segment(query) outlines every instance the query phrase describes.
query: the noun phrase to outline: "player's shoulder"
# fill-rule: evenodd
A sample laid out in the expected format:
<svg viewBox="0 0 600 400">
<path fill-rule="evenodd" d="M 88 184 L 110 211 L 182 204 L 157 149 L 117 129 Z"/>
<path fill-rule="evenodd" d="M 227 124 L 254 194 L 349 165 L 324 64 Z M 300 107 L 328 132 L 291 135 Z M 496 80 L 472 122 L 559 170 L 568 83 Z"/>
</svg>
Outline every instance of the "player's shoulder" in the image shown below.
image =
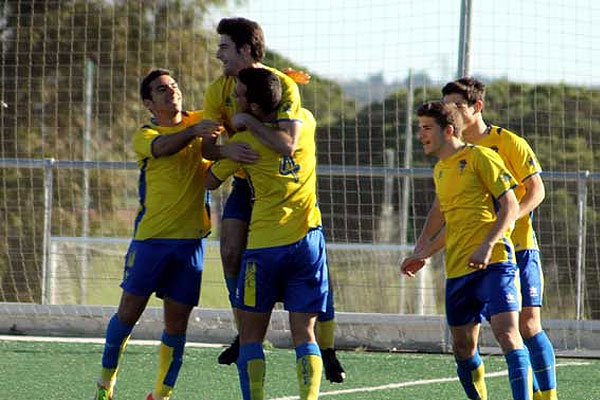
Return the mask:
<svg viewBox="0 0 600 400">
<path fill-rule="evenodd" d="M 233 88 L 235 85 L 235 77 L 229 76 L 223 74 L 211 82 L 207 88 L 206 92 L 207 96 L 214 95 L 219 96 L 226 90 Z"/>
<path fill-rule="evenodd" d="M 191 111 L 184 111 L 182 112 L 184 120 L 186 123 L 186 125 L 196 124 L 197 123 L 203 119 L 204 114 L 203 110 L 193 110 Z"/>
</svg>

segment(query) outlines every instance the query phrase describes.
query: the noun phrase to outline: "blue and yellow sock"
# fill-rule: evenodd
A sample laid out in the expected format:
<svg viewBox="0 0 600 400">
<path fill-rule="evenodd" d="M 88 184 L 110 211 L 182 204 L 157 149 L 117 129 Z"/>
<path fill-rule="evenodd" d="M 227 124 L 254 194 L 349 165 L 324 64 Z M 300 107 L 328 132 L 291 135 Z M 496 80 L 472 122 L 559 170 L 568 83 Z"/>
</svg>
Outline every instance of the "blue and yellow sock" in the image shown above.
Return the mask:
<svg viewBox="0 0 600 400">
<path fill-rule="evenodd" d="M 315 400 L 319 397 L 319 392 L 323 365 L 319 348 L 316 343 L 304 343 L 296 348 L 296 366 L 301 400 Z"/>
<path fill-rule="evenodd" d="M 529 357 L 529 352 L 525 349 L 515 349 L 504 355 L 508 366 L 508 371 L 510 384 L 513 397 L 514 400 L 533 400 L 532 373 Z"/>
<path fill-rule="evenodd" d="M 264 400 L 264 380 L 266 363 L 262 343 L 247 343 L 240 346 L 240 352 L 237 363 L 239 378 L 242 395 L 244 400 Z"/>
<path fill-rule="evenodd" d="M 530 358 L 535 380 L 538 386 L 533 389 L 539 389 L 540 393 L 537 397 L 542 400 L 557 400 L 557 387 L 555 369 L 555 355 L 552 344 L 544 330 L 530 338 L 523 341 L 529 351 Z"/>
<path fill-rule="evenodd" d="M 327 299 L 325 312 L 319 313 L 317 318 L 316 327 L 317 342 L 321 350 L 322 349 L 333 349 L 335 345 L 335 311 L 333 290 L 330 287 Z"/>
<path fill-rule="evenodd" d="M 186 340 L 186 335 L 171 335 L 163 332 L 162 338 L 159 350 L 158 375 L 154 393 L 166 398 L 171 396 L 180 370 L 183 362 L 183 357 Z"/>
<path fill-rule="evenodd" d="M 485 368 L 478 351 L 472 357 L 466 360 L 460 360 L 456 359 L 457 369 L 457 374 L 466 394 L 469 399 L 486 400 L 487 398 L 487 390 L 484 378 L 485 372 Z"/>
<path fill-rule="evenodd" d="M 128 325 L 121 323 L 115 313 L 109 322 L 106 332 L 106 338 L 102 360 L 102 369 L 99 383 L 103 386 L 112 390 L 118 370 L 120 360 L 129 340 L 133 325 Z"/>
</svg>

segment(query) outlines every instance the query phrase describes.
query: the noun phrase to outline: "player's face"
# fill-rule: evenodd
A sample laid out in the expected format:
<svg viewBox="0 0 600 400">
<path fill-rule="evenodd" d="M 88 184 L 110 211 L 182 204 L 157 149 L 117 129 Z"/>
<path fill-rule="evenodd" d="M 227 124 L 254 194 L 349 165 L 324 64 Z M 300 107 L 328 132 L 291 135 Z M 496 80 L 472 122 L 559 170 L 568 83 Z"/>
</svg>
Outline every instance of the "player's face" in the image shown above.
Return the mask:
<svg viewBox="0 0 600 400">
<path fill-rule="evenodd" d="M 233 93 L 234 99 L 236 100 L 238 107 L 239 112 L 249 112 L 249 106 L 246 97 L 246 93 L 247 87 L 237 79 Z"/>
<path fill-rule="evenodd" d="M 252 66 L 252 64 L 243 53 L 242 51 L 238 51 L 235 44 L 228 35 L 220 35 L 220 41 L 216 56 L 222 63 L 223 73 L 227 76 L 237 76 L 238 72 L 243 69 Z"/>
<path fill-rule="evenodd" d="M 424 151 L 426 155 L 438 156 L 445 143 L 442 129 L 436 122 L 434 118 L 425 116 L 419 117 L 419 127 L 418 140 L 422 143 Z"/>
<path fill-rule="evenodd" d="M 177 113 L 182 111 L 182 94 L 176 81 L 170 75 L 161 75 L 150 83 L 151 93 L 151 100 L 146 102 L 146 105 L 154 115 L 163 113 L 170 114 Z"/>
<path fill-rule="evenodd" d="M 469 105 L 467 101 L 463 95 L 457 93 L 453 93 L 443 97 L 442 101 L 446 103 L 452 103 L 456 105 L 463 119 L 463 123 L 465 128 L 472 125 L 477 122 L 477 118 L 475 114 L 475 105 Z"/>
</svg>

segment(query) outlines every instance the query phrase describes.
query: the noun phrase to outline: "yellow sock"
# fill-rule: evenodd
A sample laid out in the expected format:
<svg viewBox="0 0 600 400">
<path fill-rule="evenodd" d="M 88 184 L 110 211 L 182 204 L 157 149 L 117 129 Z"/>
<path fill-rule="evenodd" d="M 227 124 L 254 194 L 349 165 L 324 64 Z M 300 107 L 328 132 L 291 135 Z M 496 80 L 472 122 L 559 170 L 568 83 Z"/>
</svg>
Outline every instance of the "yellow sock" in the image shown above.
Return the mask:
<svg viewBox="0 0 600 400">
<path fill-rule="evenodd" d="M 485 368 L 483 362 L 478 368 L 472 371 L 473 384 L 476 388 L 477 392 L 480 396 L 481 400 L 487 400 L 487 390 L 484 378 L 485 376 Z"/>
<path fill-rule="evenodd" d="M 538 398 L 541 400 L 557 400 L 557 393 L 556 389 L 550 389 L 550 390 L 538 392 L 542 395 Z M 534 400 L 536 400 L 535 393 L 534 395 Z"/>
<path fill-rule="evenodd" d="M 301 400 L 314 400 L 318 399 L 320 387 L 323 366 L 317 343 L 306 343 L 297 347 L 296 348 L 296 360 L 297 376 Z"/>
<path fill-rule="evenodd" d="M 317 321 L 316 326 L 316 335 L 317 341 L 319 348 L 324 349 L 333 349 L 335 345 L 335 321 L 336 320 L 332 319 L 328 321 Z"/>
</svg>

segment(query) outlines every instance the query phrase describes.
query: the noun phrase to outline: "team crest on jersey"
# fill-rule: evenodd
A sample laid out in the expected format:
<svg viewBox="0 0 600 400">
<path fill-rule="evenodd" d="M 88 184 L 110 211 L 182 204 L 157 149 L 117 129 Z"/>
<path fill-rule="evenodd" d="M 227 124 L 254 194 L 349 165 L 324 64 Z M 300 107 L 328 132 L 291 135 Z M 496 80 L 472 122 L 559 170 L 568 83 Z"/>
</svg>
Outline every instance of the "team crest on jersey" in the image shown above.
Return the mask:
<svg viewBox="0 0 600 400">
<path fill-rule="evenodd" d="M 464 170 L 467 164 L 467 161 L 465 159 L 461 159 L 459 162 L 459 168 L 461 174 Z"/>
<path fill-rule="evenodd" d="M 528 164 L 533 167 L 536 165 L 534 164 L 536 164 L 534 159 L 532 158 L 534 157 L 530 157 L 528 160 Z"/>
<path fill-rule="evenodd" d="M 292 156 L 283 156 L 280 161 L 279 171 L 282 176 L 290 175 L 294 178 L 294 182 L 298 182 L 299 180 L 298 174 L 297 174 L 300 169 L 300 165 L 296 164 Z"/>
<path fill-rule="evenodd" d="M 285 112 L 287 112 L 291 110 L 291 103 L 287 102 L 286 103 L 282 103 L 282 105 L 280 107 L 281 110 Z"/>
<path fill-rule="evenodd" d="M 494 145 L 494 146 L 489 147 L 494 151 L 498 153 L 499 152 L 499 148 L 498 147 Z"/>
<path fill-rule="evenodd" d="M 501 175 L 501 179 L 506 182 L 509 182 L 511 180 L 511 176 L 507 173 L 505 173 Z"/>
<path fill-rule="evenodd" d="M 230 96 L 227 96 L 225 99 L 225 103 L 226 107 L 231 107 L 233 104 L 233 102 Z"/>
</svg>

